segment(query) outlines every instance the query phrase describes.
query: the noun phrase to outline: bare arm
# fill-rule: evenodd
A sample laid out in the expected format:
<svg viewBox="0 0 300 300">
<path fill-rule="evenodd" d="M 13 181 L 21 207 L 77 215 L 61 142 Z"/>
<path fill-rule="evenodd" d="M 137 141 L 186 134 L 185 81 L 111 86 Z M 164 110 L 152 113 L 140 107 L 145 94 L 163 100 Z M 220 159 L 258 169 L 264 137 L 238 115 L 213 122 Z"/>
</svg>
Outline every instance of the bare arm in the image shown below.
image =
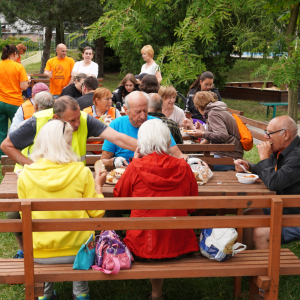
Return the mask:
<svg viewBox="0 0 300 300">
<path fill-rule="evenodd" d="M 130 150 L 134 152 L 136 150 L 137 146 L 137 140 L 125 134 L 121 133 L 120 133 L 109 127 L 107 127 L 103 132 L 101 135 L 102 138 L 106 139 L 112 143 L 124 149 L 126 149 Z"/>
<path fill-rule="evenodd" d="M 161 72 L 160 71 L 156 71 L 155 75 L 158 81 L 158 83 L 159 85 L 162 80 Z"/>
<path fill-rule="evenodd" d="M 1 146 L 1 150 L 6 154 L 14 161 L 22 165 L 28 164 L 29 165 L 33 163 L 31 160 L 23 155 L 20 150 L 16 149 L 12 143 L 9 137 L 8 137 L 2 142 Z"/>
<path fill-rule="evenodd" d="M 28 88 L 30 81 L 22 81 L 24 82 L 20 82 L 20 86 L 21 90 L 26 90 Z"/>
<path fill-rule="evenodd" d="M 203 139 L 200 144 L 209 144 L 209 141 L 205 139 Z"/>
<path fill-rule="evenodd" d="M 179 159 L 184 158 L 182 159 L 187 160 L 188 156 L 188 155 L 182 153 L 176 144 L 174 147 L 173 145 L 170 149 L 169 147 L 170 155 Z"/>
<path fill-rule="evenodd" d="M 52 71 L 44 70 L 44 74 L 48 76 L 50 78 L 52 78 Z"/>
<path fill-rule="evenodd" d="M 113 154 L 112 152 L 104 151 L 104 150 L 102 151 L 101 160 L 105 166 L 106 170 L 108 170 L 109 171 L 114 169 L 114 165 L 113 163 L 114 157 L 113 159 Z"/>
</svg>

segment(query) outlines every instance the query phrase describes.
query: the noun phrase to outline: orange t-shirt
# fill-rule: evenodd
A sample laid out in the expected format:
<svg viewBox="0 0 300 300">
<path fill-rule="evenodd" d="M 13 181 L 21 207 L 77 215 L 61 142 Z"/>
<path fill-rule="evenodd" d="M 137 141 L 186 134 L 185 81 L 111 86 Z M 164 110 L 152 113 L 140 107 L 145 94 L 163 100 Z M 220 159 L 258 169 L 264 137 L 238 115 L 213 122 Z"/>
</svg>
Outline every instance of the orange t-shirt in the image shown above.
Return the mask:
<svg viewBox="0 0 300 300">
<path fill-rule="evenodd" d="M 17 63 L 21 63 L 21 57 L 20 55 L 16 61 Z"/>
<path fill-rule="evenodd" d="M 22 92 L 20 86 L 20 82 L 28 81 L 28 79 L 24 66 L 12 60 L 7 59 L 0 61 L 0 101 L 7 103 L 12 105 L 19 106 L 23 103 Z"/>
<path fill-rule="evenodd" d="M 66 57 L 63 59 L 59 59 L 56 57 L 53 58 L 48 60 L 46 66 L 45 70 L 50 71 L 52 71 L 52 78 L 50 78 L 50 93 L 53 95 L 60 95 L 62 91 L 63 87 L 67 86 L 71 78 L 71 72 L 74 66 L 75 62 L 72 58 Z"/>
</svg>

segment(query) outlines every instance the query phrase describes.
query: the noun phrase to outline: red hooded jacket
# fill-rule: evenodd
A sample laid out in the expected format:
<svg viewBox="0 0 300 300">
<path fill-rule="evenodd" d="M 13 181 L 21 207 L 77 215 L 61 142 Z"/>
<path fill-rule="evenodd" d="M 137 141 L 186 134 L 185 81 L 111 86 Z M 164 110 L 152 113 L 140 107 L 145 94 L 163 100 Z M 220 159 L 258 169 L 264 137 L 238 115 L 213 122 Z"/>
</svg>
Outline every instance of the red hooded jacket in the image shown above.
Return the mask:
<svg viewBox="0 0 300 300">
<path fill-rule="evenodd" d="M 165 154 L 159 156 L 156 152 L 139 159 L 133 159 L 127 168 L 123 175 L 114 188 L 114 197 L 159 197 L 198 196 L 198 185 L 189 165 L 182 159 L 178 159 Z M 183 254 L 199 250 L 198 242 L 193 229 L 171 229 L 169 230 L 128 230 L 124 241 L 131 251 L 136 255 L 143 258 L 156 259 L 171 258 L 179 256 Z M 131 217 L 142 217 L 187 216 L 187 209 L 161 209 L 157 210 L 131 210 Z"/>
</svg>

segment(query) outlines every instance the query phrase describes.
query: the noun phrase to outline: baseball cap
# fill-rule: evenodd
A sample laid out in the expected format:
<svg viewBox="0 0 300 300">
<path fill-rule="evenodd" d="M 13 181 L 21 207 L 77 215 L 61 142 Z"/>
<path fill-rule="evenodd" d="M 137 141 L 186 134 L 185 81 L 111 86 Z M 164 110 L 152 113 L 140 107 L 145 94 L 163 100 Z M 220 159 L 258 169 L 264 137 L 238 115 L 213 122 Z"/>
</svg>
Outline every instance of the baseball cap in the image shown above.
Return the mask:
<svg viewBox="0 0 300 300">
<path fill-rule="evenodd" d="M 48 87 L 45 83 L 40 82 L 38 83 L 37 83 L 33 86 L 32 91 L 32 95 L 35 95 L 42 91 L 50 92 L 49 88 Z"/>
</svg>

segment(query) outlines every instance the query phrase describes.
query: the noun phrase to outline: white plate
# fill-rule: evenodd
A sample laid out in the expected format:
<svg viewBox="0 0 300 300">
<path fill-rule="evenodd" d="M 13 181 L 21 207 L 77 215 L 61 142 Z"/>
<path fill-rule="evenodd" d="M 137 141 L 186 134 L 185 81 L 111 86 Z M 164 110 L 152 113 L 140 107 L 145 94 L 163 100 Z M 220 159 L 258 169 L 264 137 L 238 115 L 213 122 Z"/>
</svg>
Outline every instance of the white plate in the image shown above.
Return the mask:
<svg viewBox="0 0 300 300">
<path fill-rule="evenodd" d="M 237 177 L 239 182 L 242 183 L 247 184 L 251 184 L 255 183 L 256 179 L 260 178 L 259 177 L 258 175 L 246 173 L 237 173 L 236 176 Z M 254 176 L 255 177 L 250 177 L 250 176 Z"/>
</svg>

